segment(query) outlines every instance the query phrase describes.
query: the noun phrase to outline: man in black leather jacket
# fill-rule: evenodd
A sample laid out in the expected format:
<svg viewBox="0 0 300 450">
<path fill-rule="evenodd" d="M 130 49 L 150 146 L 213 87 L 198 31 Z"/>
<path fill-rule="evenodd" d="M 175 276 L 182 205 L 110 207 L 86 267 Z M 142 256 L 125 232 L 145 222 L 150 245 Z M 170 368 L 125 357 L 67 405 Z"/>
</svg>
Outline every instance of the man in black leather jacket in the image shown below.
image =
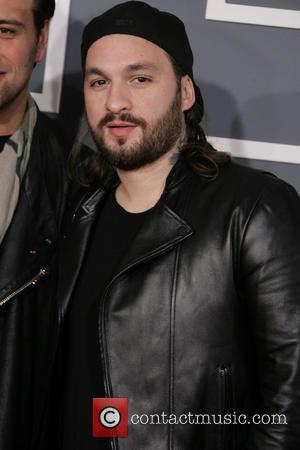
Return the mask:
<svg viewBox="0 0 300 450">
<path fill-rule="evenodd" d="M 217 151 L 207 142 L 200 125 L 203 114 L 202 97 L 193 79 L 193 57 L 182 21 L 140 2 L 128 2 L 117 6 L 91 21 L 85 29 L 82 42 L 82 58 L 87 119 L 98 150 L 82 163 L 80 151 L 73 155 L 73 172 L 89 189 L 84 189 L 69 216 L 60 261 L 58 299 L 58 334 L 60 338 L 62 385 L 60 439 L 60 449 L 179 450 L 296 450 L 300 444 L 300 302 L 300 204 L 298 195 L 292 187 L 272 175 L 237 165 L 226 155 Z M 98 400 L 94 406 L 94 427 L 92 436 L 92 398 L 128 398 L 128 438 L 118 424 L 118 414 L 111 400 Z"/>
<path fill-rule="evenodd" d="M 0 450 L 24 450 L 33 448 L 34 434 L 38 428 L 40 412 L 36 405 L 38 400 L 43 394 L 39 389 L 40 359 L 44 333 L 44 321 L 50 320 L 46 309 L 49 305 L 46 298 L 50 259 L 54 251 L 63 212 L 66 189 L 63 149 L 61 138 L 49 119 L 39 112 L 35 103 L 28 93 L 28 83 L 34 65 L 43 58 L 47 43 L 49 23 L 55 8 L 55 1 L 24 0 L 0 1 L 0 146 L 0 353 Z"/>
</svg>

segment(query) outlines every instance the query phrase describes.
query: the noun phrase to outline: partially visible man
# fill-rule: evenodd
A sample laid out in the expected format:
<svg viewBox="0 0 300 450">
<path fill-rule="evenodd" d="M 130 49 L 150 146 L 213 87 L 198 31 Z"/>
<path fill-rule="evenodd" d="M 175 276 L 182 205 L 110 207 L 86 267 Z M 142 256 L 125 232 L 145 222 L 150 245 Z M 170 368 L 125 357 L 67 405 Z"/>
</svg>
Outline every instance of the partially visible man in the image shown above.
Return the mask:
<svg viewBox="0 0 300 450">
<path fill-rule="evenodd" d="M 24 450 L 32 448 L 33 434 L 38 425 L 34 418 L 40 415 L 35 403 L 41 394 L 38 390 L 39 346 L 43 339 L 43 318 L 46 313 L 45 291 L 46 287 L 45 281 L 49 276 L 48 266 L 58 235 L 66 190 L 63 150 L 59 137 L 50 120 L 40 113 L 28 90 L 28 84 L 34 66 L 43 59 L 46 49 L 50 19 L 54 15 L 55 0 L 0 0 L 0 446 L 1 450 Z M 42 295 L 39 285 L 44 287 Z"/>
<path fill-rule="evenodd" d="M 235 164 L 228 156 L 213 149 L 206 139 L 200 124 L 203 114 L 202 98 L 193 78 L 193 56 L 183 23 L 175 16 L 140 2 L 131 1 L 118 5 L 90 22 L 84 30 L 82 45 L 86 115 L 98 151 L 83 163 L 80 153 L 73 156 L 74 171 L 90 189 L 83 192 L 71 213 L 67 225 L 59 275 L 58 304 L 58 320 L 62 354 L 61 450 L 119 449 L 124 450 L 294 450 L 300 446 L 300 302 L 300 204 L 298 195 L 292 187 L 273 176 Z M 127 397 L 129 401 L 129 433 L 127 438 L 113 437 L 110 441 L 92 436 L 92 397 Z M 100 427 L 99 410 L 94 416 L 96 427 Z M 281 423 L 272 418 L 272 414 L 281 415 Z M 239 415 L 244 424 L 232 424 Z M 108 414 L 107 423 L 115 417 Z"/>
</svg>

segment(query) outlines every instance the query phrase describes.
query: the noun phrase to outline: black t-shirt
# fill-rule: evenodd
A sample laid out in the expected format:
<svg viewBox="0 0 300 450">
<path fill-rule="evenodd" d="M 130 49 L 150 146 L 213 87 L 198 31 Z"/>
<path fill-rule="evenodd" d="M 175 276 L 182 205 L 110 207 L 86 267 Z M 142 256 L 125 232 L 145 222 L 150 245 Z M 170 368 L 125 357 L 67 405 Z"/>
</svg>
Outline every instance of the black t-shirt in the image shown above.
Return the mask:
<svg viewBox="0 0 300 450">
<path fill-rule="evenodd" d="M 100 356 L 98 323 L 100 302 L 104 289 L 113 276 L 130 243 L 152 210 L 136 214 L 125 211 L 115 200 L 115 191 L 108 195 L 104 205 L 99 212 L 90 240 L 82 272 L 73 298 L 66 316 L 62 339 L 63 357 L 63 371 L 61 433 L 62 450 L 105 450 L 110 448 L 108 438 L 92 438 L 92 397 L 105 397 L 102 369 Z"/>
<path fill-rule="evenodd" d="M 2 152 L 7 140 L 12 136 L 10 135 L 6 135 L 4 136 L 0 136 L 0 153 Z"/>
</svg>

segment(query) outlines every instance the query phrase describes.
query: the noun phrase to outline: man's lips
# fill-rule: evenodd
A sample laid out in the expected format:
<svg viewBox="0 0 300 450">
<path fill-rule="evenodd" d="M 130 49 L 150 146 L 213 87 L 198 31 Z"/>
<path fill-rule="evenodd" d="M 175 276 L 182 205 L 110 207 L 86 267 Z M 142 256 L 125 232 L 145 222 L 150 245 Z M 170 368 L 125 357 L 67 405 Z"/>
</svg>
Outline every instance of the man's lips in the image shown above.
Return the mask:
<svg viewBox="0 0 300 450">
<path fill-rule="evenodd" d="M 121 137 L 128 136 L 137 126 L 138 125 L 129 122 L 119 121 L 112 121 L 114 122 L 109 122 L 106 126 L 110 134 L 116 137 Z"/>
<path fill-rule="evenodd" d="M 2 64 L 0 66 L 0 75 L 4 75 L 8 73 L 10 69 L 9 68 L 9 67 Z"/>
</svg>

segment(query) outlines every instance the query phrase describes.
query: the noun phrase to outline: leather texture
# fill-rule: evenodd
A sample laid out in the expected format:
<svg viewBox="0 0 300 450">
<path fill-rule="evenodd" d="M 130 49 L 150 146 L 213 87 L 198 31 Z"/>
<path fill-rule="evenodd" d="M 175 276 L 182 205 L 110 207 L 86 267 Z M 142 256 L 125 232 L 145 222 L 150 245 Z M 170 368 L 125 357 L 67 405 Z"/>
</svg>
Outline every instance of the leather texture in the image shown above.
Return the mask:
<svg viewBox="0 0 300 450">
<path fill-rule="evenodd" d="M 22 184 L 19 201 L 12 222 L 0 247 L 0 301 L 9 298 L 0 308 L 0 450 L 27 450 L 33 448 L 33 434 L 39 427 L 40 413 L 37 408 L 38 401 L 43 394 L 39 389 L 39 365 L 45 363 L 39 358 L 45 356 L 41 351 L 44 338 L 44 322 L 49 320 L 48 309 L 52 311 L 47 296 L 51 274 L 36 282 L 36 286 L 31 285 L 23 289 L 29 281 L 35 279 L 41 269 L 48 268 L 57 242 L 67 190 L 65 167 L 64 147 L 58 134 L 51 121 L 39 112 L 33 136 L 29 165 Z M 22 291 L 18 294 L 20 287 Z"/>
<path fill-rule="evenodd" d="M 297 450 L 300 443 L 300 302 L 300 204 L 298 195 L 292 187 L 272 175 L 231 163 L 224 168 L 216 180 L 207 182 L 190 170 L 183 161 L 179 161 L 169 175 L 164 193 L 150 219 L 140 230 L 99 302 L 99 350 L 104 374 L 106 397 L 129 397 L 129 414 L 212 414 L 245 414 L 250 422 L 253 414 L 286 414 L 287 424 L 265 425 L 130 425 L 128 438 L 112 440 L 112 450 Z M 62 326 L 82 266 L 92 227 L 105 193 L 100 190 L 85 195 L 71 212 L 61 253 L 58 295 L 58 327 Z M 104 262 L 99 248 L 99 271 Z"/>
</svg>

